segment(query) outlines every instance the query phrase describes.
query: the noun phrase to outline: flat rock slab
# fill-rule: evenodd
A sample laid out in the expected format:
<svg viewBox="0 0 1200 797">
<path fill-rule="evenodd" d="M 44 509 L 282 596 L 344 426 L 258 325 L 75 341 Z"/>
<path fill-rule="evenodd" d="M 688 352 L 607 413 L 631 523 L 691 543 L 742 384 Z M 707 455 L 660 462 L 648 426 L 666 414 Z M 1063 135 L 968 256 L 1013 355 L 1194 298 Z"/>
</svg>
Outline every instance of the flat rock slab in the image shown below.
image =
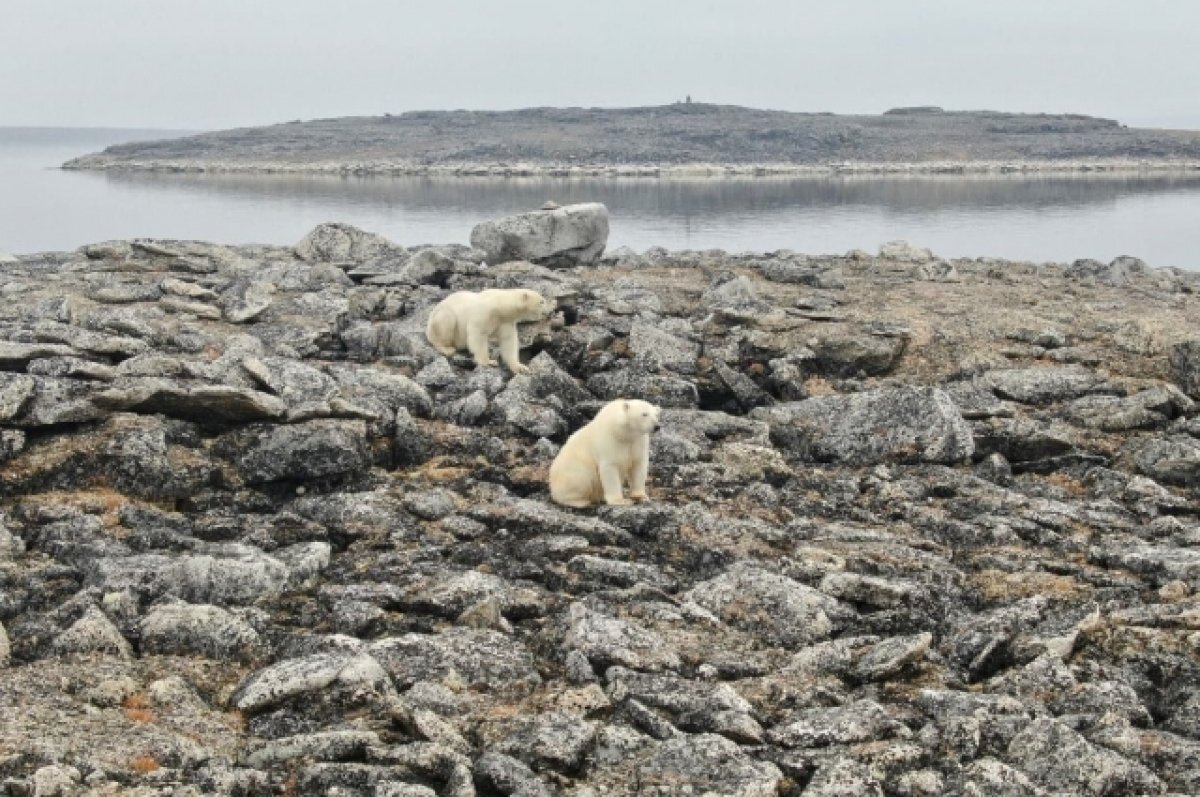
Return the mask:
<svg viewBox="0 0 1200 797">
<path fill-rule="evenodd" d="M 173 417 L 204 422 L 241 423 L 278 418 L 286 412 L 288 406 L 280 398 L 259 391 L 222 385 L 197 385 L 175 380 L 150 378 L 143 380 L 132 380 L 96 394 L 92 400 L 96 405 L 112 411 L 126 411 L 144 414 L 161 414 Z"/>
<path fill-rule="evenodd" d="M 680 735 L 663 743 L 637 769 L 637 783 L 645 794 L 676 794 L 689 793 L 719 795 L 737 795 L 741 797 L 774 797 L 783 778 L 781 771 L 773 764 L 752 759 L 736 744 L 716 734 Z"/>
<path fill-rule="evenodd" d="M 1013 369 L 1004 369 L 988 371 L 977 379 L 981 385 L 991 390 L 1000 398 L 1028 404 L 1041 405 L 1098 393 L 1116 393 L 1117 389 L 1096 373 L 1083 368 L 1067 366 L 1054 366 Z"/>
</svg>

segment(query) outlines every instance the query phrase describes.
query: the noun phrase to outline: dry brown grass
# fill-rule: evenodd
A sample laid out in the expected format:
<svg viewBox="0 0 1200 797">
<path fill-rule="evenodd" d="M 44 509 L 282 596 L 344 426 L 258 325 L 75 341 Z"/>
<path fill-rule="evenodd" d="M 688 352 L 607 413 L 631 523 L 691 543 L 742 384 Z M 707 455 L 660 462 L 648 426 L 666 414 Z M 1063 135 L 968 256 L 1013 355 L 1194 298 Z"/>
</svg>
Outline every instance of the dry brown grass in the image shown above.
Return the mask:
<svg viewBox="0 0 1200 797">
<path fill-rule="evenodd" d="M 1071 576 L 1064 576 L 1038 571 L 1009 573 L 993 569 L 989 569 L 973 574 L 969 580 L 987 602 L 1014 600 L 1040 595 L 1064 598 L 1076 598 L 1090 591 L 1090 587 L 1080 583 Z"/>
</svg>

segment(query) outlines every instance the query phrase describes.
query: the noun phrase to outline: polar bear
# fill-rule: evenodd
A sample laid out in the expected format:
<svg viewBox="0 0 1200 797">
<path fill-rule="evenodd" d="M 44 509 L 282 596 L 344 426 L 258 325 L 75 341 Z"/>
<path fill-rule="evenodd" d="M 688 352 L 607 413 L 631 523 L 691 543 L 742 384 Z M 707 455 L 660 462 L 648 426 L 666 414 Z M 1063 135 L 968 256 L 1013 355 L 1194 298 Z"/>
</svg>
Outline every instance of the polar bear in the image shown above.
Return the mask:
<svg viewBox="0 0 1200 797">
<path fill-rule="evenodd" d="M 659 425 L 660 408 L 645 401 L 618 399 L 605 405 L 589 423 L 571 435 L 551 465 L 549 475 L 551 497 L 557 503 L 574 507 L 586 507 L 601 500 L 610 505 L 628 505 L 631 501 L 623 498 L 622 483 L 628 482 L 630 489 L 629 498 L 635 501 L 647 501 L 646 484 L 648 468 L 650 435 Z"/>
<path fill-rule="evenodd" d="M 528 289 L 488 289 L 476 293 L 464 291 L 455 292 L 440 302 L 430 315 L 426 329 L 426 335 L 431 344 L 444 355 L 451 356 L 458 350 L 465 348 L 472 354 L 478 367 L 495 365 L 489 354 L 489 339 L 494 335 L 499 339 L 500 357 L 513 373 L 528 373 L 528 367 L 520 363 L 517 322 L 542 320 L 549 317 L 555 310 L 555 303 Z"/>
</svg>

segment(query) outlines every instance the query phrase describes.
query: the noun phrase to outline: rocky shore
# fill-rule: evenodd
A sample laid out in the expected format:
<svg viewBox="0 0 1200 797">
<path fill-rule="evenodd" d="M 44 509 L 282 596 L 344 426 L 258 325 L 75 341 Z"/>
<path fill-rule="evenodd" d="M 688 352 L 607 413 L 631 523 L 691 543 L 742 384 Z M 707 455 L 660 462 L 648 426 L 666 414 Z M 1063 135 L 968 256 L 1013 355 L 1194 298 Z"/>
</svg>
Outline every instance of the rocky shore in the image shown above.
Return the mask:
<svg viewBox="0 0 1200 797">
<path fill-rule="evenodd" d="M 4 795 L 671 795 L 1054 795 L 1197 794 L 1200 784 L 1200 274 L 1150 268 L 1135 258 L 1055 264 L 943 259 L 903 242 L 841 256 L 759 253 L 523 249 L 533 261 L 500 262 L 466 245 L 408 248 L 343 225 L 322 225 L 294 248 L 150 240 L 101 242 L 74 252 L 21 255 L 0 267 L 0 787 Z M 544 478 L 557 447 L 606 400 L 641 397 L 666 408 L 652 447 L 649 504 L 572 512 L 549 503 Z M 450 290 L 522 286 L 557 299 L 560 313 L 523 331 L 528 376 L 441 357 L 423 340 L 423 315 Z"/>
<path fill-rule="evenodd" d="M 878 115 L 798 113 L 699 103 L 677 103 L 673 105 L 617 109 L 535 108 L 510 111 L 425 111 L 381 116 L 313 120 L 119 145 L 69 161 L 64 168 L 106 170 L 452 176 L 714 177 L 828 174 L 953 174 L 1126 172 L 1200 169 L 1199 132 L 1128 128 L 1112 120 L 1073 114 L 1021 114 L 985 111 L 950 112 L 937 108 L 900 108 Z"/>
</svg>

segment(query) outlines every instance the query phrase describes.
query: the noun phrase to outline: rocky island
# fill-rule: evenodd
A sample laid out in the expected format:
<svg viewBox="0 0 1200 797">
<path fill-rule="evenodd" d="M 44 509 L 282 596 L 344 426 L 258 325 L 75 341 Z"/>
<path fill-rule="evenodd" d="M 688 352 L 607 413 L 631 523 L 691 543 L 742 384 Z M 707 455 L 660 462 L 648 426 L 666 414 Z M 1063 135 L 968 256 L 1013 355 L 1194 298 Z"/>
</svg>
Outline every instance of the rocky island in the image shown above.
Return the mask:
<svg viewBox="0 0 1200 797">
<path fill-rule="evenodd" d="M 617 249 L 559 234 L 566 215 L 602 236 L 608 222 L 602 206 L 574 206 L 483 226 L 477 244 L 410 248 L 341 224 L 321 225 L 294 248 L 133 239 L 15 258 L 0 269 L 0 792 L 9 795 L 557 795 L 876 795 L 1196 794 L 1200 781 L 1200 275 L 1150 267 L 1135 258 L 1055 264 L 943 259 L 905 242 L 842 256 Z M 564 438 L 612 397 L 641 397 L 664 408 L 651 453 L 649 504 L 572 512 L 548 501 L 546 469 Z M 526 375 L 437 354 L 423 338 L 424 314 L 451 290 L 530 286 L 559 304 L 554 318 L 522 327 Z"/>
<path fill-rule="evenodd" d="M 690 102 L 636 108 L 534 108 L 511 111 L 422 111 L 380 116 L 324 119 L 214 132 L 166 140 L 123 144 L 69 161 L 64 168 L 83 169 L 360 174 L 633 176 L 818 174 L 834 172 L 933 173 L 1200 169 L 1200 132 L 1128 128 L 1112 120 L 1073 114 L 1023 114 L 985 111 L 949 112 L 937 107 L 896 108 L 878 116 L 799 113 Z"/>
</svg>

